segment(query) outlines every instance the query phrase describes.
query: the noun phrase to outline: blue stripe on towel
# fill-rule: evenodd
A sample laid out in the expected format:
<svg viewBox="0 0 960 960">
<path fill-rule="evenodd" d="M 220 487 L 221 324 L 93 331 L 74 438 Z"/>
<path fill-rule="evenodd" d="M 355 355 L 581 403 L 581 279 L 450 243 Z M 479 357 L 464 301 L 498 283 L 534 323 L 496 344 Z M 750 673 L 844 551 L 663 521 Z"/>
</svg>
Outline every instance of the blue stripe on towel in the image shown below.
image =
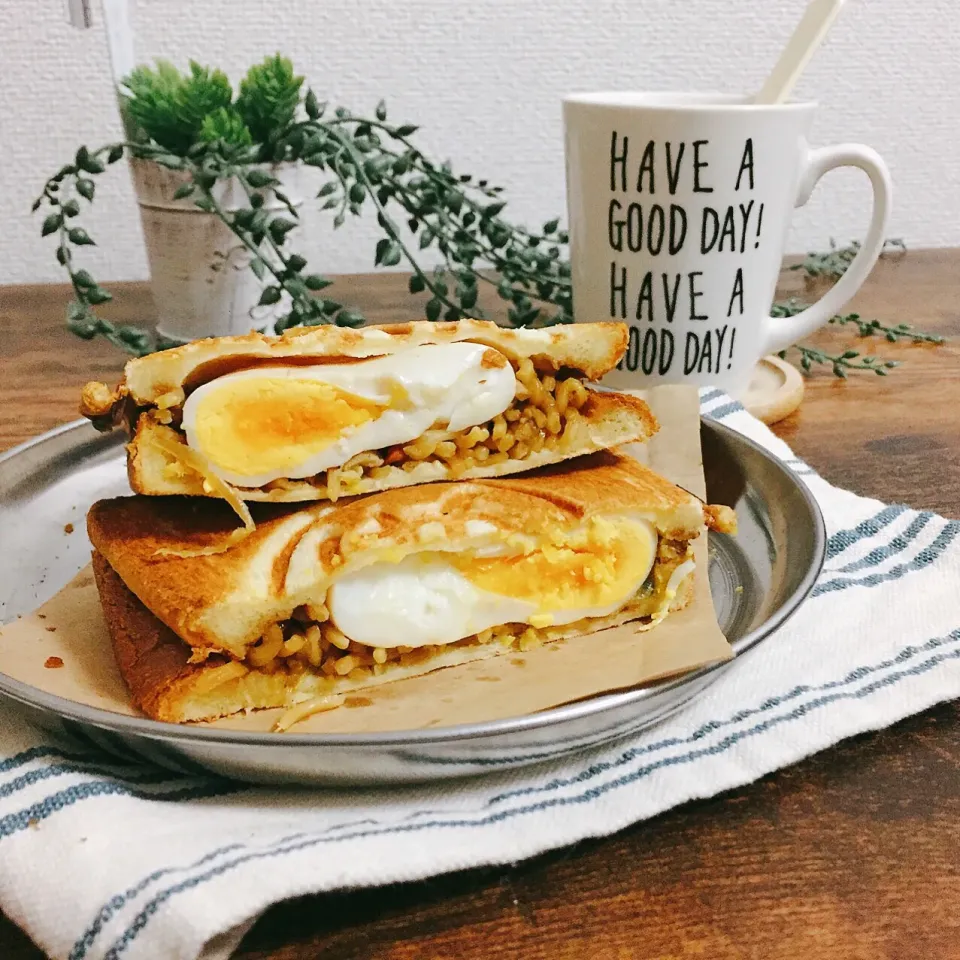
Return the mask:
<svg viewBox="0 0 960 960">
<path fill-rule="evenodd" d="M 162 792 L 155 792 L 145 789 L 146 783 L 133 787 L 111 780 L 93 780 L 72 786 L 49 796 L 20 811 L 0 817 L 0 840 L 26 829 L 31 825 L 81 801 L 98 796 L 112 795 L 131 796 L 140 799 L 167 801 L 213 797 L 238 792 L 242 787 L 238 784 L 224 785 L 223 780 L 211 785 L 187 786 Z M 150 786 L 165 787 L 170 785 L 169 775 L 162 775 Z"/>
<path fill-rule="evenodd" d="M 88 764 L 66 763 L 47 765 L 27 772 L 0 786 L 0 800 L 6 799 L 18 792 L 46 779 L 73 774 L 96 774 L 110 776 L 110 772 L 95 766 L 92 770 Z M 123 777 L 124 782 L 129 785 L 142 785 L 161 786 L 167 783 L 182 783 L 185 778 L 173 780 L 168 773 L 158 773 L 155 768 L 144 767 L 140 775 Z"/>
<path fill-rule="evenodd" d="M 875 515 L 863 521 L 854 528 L 839 531 L 831 536 L 827 541 L 826 559 L 830 560 L 855 543 L 863 539 L 876 535 L 882 529 L 902 514 L 908 510 L 907 506 L 897 504 L 886 506 Z"/>
<path fill-rule="evenodd" d="M 34 746 L 0 761 L 0 774 L 5 773 L 38 759 L 57 759 L 76 762 L 95 762 L 98 758 L 93 755 L 69 754 L 57 748 L 46 746 Z"/>
<path fill-rule="evenodd" d="M 960 529 L 960 521 L 948 521 L 934 542 L 919 552 L 913 560 L 893 567 L 885 573 L 877 573 L 859 578 L 850 578 L 840 577 L 818 584 L 811 593 L 811 597 L 816 597 L 826 593 L 842 591 L 851 587 L 874 587 L 882 583 L 898 580 L 907 574 L 925 568 L 937 560 L 955 539 Z"/>
<path fill-rule="evenodd" d="M 705 405 L 726 395 L 721 389 L 711 389 L 700 396 L 700 400 L 701 408 Z"/>
<path fill-rule="evenodd" d="M 904 551 L 908 545 L 916 539 L 935 515 L 928 512 L 918 514 L 904 531 L 895 537 L 885 546 L 878 546 L 861 559 L 847 564 L 830 573 L 853 573 L 866 568 L 877 565 L 884 560 Z"/>
<path fill-rule="evenodd" d="M 81 960 L 106 924 L 124 904 L 136 896 L 152 883 L 164 876 L 177 872 L 177 868 L 168 868 L 155 871 L 134 886 L 115 896 L 103 906 L 95 919 L 84 932 L 82 936 L 74 945 L 67 960 Z M 190 869 L 202 866 L 219 856 L 241 849 L 243 844 L 235 843 L 211 851 L 190 865 Z"/>
<path fill-rule="evenodd" d="M 745 410 L 743 405 L 737 401 L 732 401 L 705 412 L 705 416 L 715 420 L 721 420 L 736 412 Z"/>
</svg>

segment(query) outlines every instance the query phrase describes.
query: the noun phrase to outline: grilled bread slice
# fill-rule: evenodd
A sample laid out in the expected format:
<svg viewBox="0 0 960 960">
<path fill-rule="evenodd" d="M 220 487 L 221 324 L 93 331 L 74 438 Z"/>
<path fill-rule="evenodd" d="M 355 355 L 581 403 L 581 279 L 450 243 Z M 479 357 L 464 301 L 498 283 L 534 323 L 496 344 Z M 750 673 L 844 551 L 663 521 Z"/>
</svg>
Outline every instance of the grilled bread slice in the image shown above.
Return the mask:
<svg viewBox="0 0 960 960">
<path fill-rule="evenodd" d="M 175 722 L 213 718 L 252 708 L 290 706 L 317 697 L 362 689 L 398 679 L 629 621 L 646 630 L 688 601 L 694 569 L 692 543 L 705 528 L 732 530 L 734 523 L 728 508 L 707 506 L 627 456 L 606 452 L 516 477 L 406 488 L 339 503 L 302 507 L 262 506 L 255 533 L 224 553 L 185 556 L 231 535 L 231 514 L 222 504 L 179 498 L 120 498 L 96 503 L 87 516 L 98 584 L 120 668 L 137 704 L 152 717 Z"/>
</svg>

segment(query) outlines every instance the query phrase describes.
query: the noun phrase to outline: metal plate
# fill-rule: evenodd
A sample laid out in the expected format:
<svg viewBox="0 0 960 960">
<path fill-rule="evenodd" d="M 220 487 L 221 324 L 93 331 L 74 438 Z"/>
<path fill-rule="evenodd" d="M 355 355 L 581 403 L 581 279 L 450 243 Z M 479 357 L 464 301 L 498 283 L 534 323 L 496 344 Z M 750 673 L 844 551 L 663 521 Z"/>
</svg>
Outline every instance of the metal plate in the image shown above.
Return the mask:
<svg viewBox="0 0 960 960">
<path fill-rule="evenodd" d="M 788 618 L 812 588 L 824 560 L 825 532 L 819 509 L 806 488 L 787 467 L 758 446 L 723 425 L 704 419 L 700 427 L 709 501 L 735 507 L 739 524 L 738 536 L 711 535 L 709 576 L 719 623 L 735 650 L 735 660 L 631 691 L 601 696 L 525 717 L 451 728 L 361 735 L 253 734 L 168 724 L 92 708 L 45 693 L 0 673 L 0 693 L 17 702 L 25 719 L 55 733 L 69 733 L 129 758 L 131 752 L 173 769 L 195 771 L 199 768 L 253 782 L 329 784 L 425 781 L 522 766 L 635 734 L 679 709 Z M 32 610 L 56 593 L 89 561 L 90 545 L 84 533 L 86 509 L 98 498 L 128 494 L 121 436 L 95 434 L 85 420 L 57 429 L 7 453 L 0 461 L 0 624 Z M 76 525 L 73 536 L 63 535 L 67 522 Z"/>
</svg>

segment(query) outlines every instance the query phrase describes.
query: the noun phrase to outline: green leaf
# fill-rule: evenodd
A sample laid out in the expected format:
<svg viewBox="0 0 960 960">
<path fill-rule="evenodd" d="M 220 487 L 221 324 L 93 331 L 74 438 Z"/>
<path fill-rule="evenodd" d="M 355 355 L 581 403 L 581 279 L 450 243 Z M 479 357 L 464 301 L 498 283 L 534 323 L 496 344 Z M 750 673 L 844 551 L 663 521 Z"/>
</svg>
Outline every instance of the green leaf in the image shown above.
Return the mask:
<svg viewBox="0 0 960 960">
<path fill-rule="evenodd" d="M 214 212 L 214 203 L 208 196 L 203 196 L 194 200 L 194 205 L 201 210 L 210 213 Z"/>
<path fill-rule="evenodd" d="M 253 66 L 241 82 L 235 106 L 250 130 L 255 142 L 274 143 L 282 137 L 294 122 L 299 104 L 303 77 L 295 75 L 291 61 L 279 54 L 264 59 L 261 64 Z"/>
<path fill-rule="evenodd" d="M 85 291 L 85 296 L 88 302 L 94 305 L 98 305 L 112 300 L 112 295 L 107 291 L 97 286 L 95 286 Z"/>
<path fill-rule="evenodd" d="M 361 326 L 365 320 L 362 314 L 356 311 L 348 309 L 343 309 L 336 315 L 336 322 L 337 326 L 357 327 Z"/>
<path fill-rule="evenodd" d="M 83 164 L 77 164 L 81 169 L 92 174 L 98 174 L 104 172 L 105 168 L 105 164 L 97 158 L 92 156 L 88 156 Z"/>
<path fill-rule="evenodd" d="M 85 288 L 92 288 L 97 286 L 96 282 L 89 272 L 84 269 L 76 271 L 73 275 L 73 279 L 76 285 Z"/>
<path fill-rule="evenodd" d="M 201 142 L 211 145 L 224 157 L 237 158 L 244 154 L 248 148 L 252 146 L 252 136 L 243 119 L 233 107 L 222 107 L 203 118 L 199 135 Z"/>
<path fill-rule="evenodd" d="M 297 226 L 296 221 L 280 217 L 275 217 L 270 223 L 268 228 L 271 236 L 276 243 L 282 244 L 287 234 Z"/>
<path fill-rule="evenodd" d="M 419 244 L 419 248 L 422 250 L 427 248 L 432 243 L 435 238 L 433 230 L 426 227 L 420 235 Z"/>
<path fill-rule="evenodd" d="M 279 302 L 281 298 L 281 288 L 275 285 L 271 285 L 264 288 L 258 303 L 261 306 L 267 306 L 275 304 Z"/>
<path fill-rule="evenodd" d="M 462 315 L 460 310 L 455 307 L 450 307 L 445 313 L 443 318 L 447 321 L 456 321 L 460 319 Z"/>
<path fill-rule="evenodd" d="M 409 137 L 419 129 L 418 125 L 405 124 L 407 125 L 402 125 L 394 129 L 393 134 L 396 137 Z"/>
<path fill-rule="evenodd" d="M 250 202 L 252 207 L 256 210 L 260 210 L 264 206 L 265 200 L 262 194 L 255 194 L 250 197 Z"/>
<path fill-rule="evenodd" d="M 191 182 L 186 182 L 179 185 L 173 195 L 173 199 L 176 200 L 184 199 L 191 196 L 194 192 L 196 186 Z"/>
<path fill-rule="evenodd" d="M 317 197 L 320 198 L 328 196 L 337 191 L 339 184 L 337 181 L 329 181 L 324 184 L 318 192 Z"/>
<path fill-rule="evenodd" d="M 298 254 L 292 254 L 287 260 L 287 269 L 294 273 L 299 273 L 306 266 L 307 262 L 305 258 Z"/>
<path fill-rule="evenodd" d="M 362 184 L 358 183 L 354 183 L 350 188 L 349 193 L 349 198 L 352 203 L 359 204 L 363 201 L 366 195 L 366 191 Z"/>
<path fill-rule="evenodd" d="M 401 246 L 394 240 L 387 238 L 383 238 L 377 242 L 375 257 L 375 265 L 388 266 L 394 266 L 401 262 L 402 255 Z"/>
<path fill-rule="evenodd" d="M 376 110 L 376 116 L 378 120 L 383 121 L 387 120 L 387 109 L 385 101 L 381 99 L 377 105 Z"/>
<path fill-rule="evenodd" d="M 76 245 L 95 245 L 94 242 L 83 228 L 76 227 L 69 230 L 68 233 L 69 240 Z"/>
<path fill-rule="evenodd" d="M 337 301 L 326 299 L 322 301 L 322 312 L 326 315 L 331 315 L 341 309 L 342 309 L 343 305 Z"/>
<path fill-rule="evenodd" d="M 43 197 L 38 197 L 33 203 L 31 207 L 31 213 L 35 213 L 40 207 L 43 201 Z"/>
<path fill-rule="evenodd" d="M 56 255 L 58 262 L 65 267 L 70 260 L 71 256 L 70 249 L 64 246 L 57 247 Z"/>
<path fill-rule="evenodd" d="M 251 187 L 260 188 L 279 184 L 278 180 L 266 171 L 261 169 L 251 169 L 246 174 L 246 178 Z"/>
<path fill-rule="evenodd" d="M 546 235 L 550 235 L 554 233 L 557 229 L 559 224 L 559 219 L 555 219 L 545 223 L 543 226 L 543 233 Z"/>
<path fill-rule="evenodd" d="M 409 292 L 412 294 L 417 294 L 423 292 L 425 288 L 425 281 L 422 274 L 416 273 L 409 278 L 408 285 Z"/>
<path fill-rule="evenodd" d="M 465 288 L 460 295 L 460 303 L 463 309 L 468 310 L 472 308 L 476 305 L 478 297 L 477 287 Z"/>
<path fill-rule="evenodd" d="M 177 170 L 182 169 L 184 165 L 182 159 L 172 154 L 158 154 L 149 158 L 154 162 L 163 167 L 168 169 Z M 212 182 L 215 182 L 215 176 Z"/>
<path fill-rule="evenodd" d="M 155 67 L 139 66 L 121 83 L 124 89 L 123 110 L 128 127 L 139 128 L 138 139 L 151 140 L 174 155 L 183 156 L 199 140 L 204 118 L 230 106 L 234 92 L 225 73 L 190 62 L 189 72 L 182 72 L 168 61 L 158 60 Z"/>
<path fill-rule="evenodd" d="M 113 164 L 122 158 L 124 151 L 124 146 L 121 144 L 115 144 L 110 150 L 107 156 L 107 164 Z"/>
<path fill-rule="evenodd" d="M 263 281 L 265 274 L 265 266 L 263 260 L 257 257 L 251 259 L 250 263 L 250 267 L 257 279 Z"/>
<path fill-rule="evenodd" d="M 345 215 L 342 211 L 335 216 L 333 223 L 334 229 L 337 229 L 342 226 L 345 221 Z"/>
<path fill-rule="evenodd" d="M 506 300 L 512 300 L 514 295 L 513 287 L 508 280 L 502 280 L 498 286 L 498 294 L 501 299 Z"/>
<path fill-rule="evenodd" d="M 63 215 L 59 212 L 49 214 L 44 220 L 41 229 L 41 235 L 46 236 L 59 230 L 63 222 Z"/>
<path fill-rule="evenodd" d="M 428 320 L 435 321 L 439 319 L 443 305 L 441 301 L 438 298 L 434 297 L 427 302 L 425 309 L 425 313 Z"/>
<path fill-rule="evenodd" d="M 71 301 L 67 309 L 67 321 L 68 327 L 72 333 L 85 340 L 90 340 L 98 334 L 100 328 L 96 318 L 91 315 L 86 305 L 76 301 Z"/>
<path fill-rule="evenodd" d="M 76 190 L 82 197 L 89 201 L 93 201 L 95 190 L 95 182 L 86 178 L 79 178 L 76 182 Z"/>
<path fill-rule="evenodd" d="M 311 120 L 315 120 L 319 119 L 321 112 L 317 99 L 312 89 L 308 89 L 304 103 L 305 108 L 308 116 Z"/>
<path fill-rule="evenodd" d="M 332 281 L 318 274 L 311 274 L 304 277 L 304 282 L 308 289 L 314 291 L 318 291 L 332 285 Z"/>
</svg>

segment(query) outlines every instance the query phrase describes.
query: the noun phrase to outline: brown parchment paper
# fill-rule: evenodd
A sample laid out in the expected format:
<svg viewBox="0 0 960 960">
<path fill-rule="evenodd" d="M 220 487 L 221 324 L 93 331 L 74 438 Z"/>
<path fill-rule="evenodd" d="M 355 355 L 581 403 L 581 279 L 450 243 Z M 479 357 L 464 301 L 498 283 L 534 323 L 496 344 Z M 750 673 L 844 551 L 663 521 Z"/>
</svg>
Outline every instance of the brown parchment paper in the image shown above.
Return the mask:
<svg viewBox="0 0 960 960">
<path fill-rule="evenodd" d="M 670 615 L 652 631 L 640 632 L 630 624 L 546 645 L 528 652 L 499 656 L 480 662 L 439 670 L 426 676 L 394 682 L 348 697 L 344 707 L 311 717 L 292 728 L 297 733 L 370 732 L 450 726 L 525 715 L 604 692 L 625 689 L 731 657 L 732 651 L 717 625 L 709 590 L 706 541 L 704 536 L 696 545 L 695 596 L 686 609 Z M 0 628 L 0 670 L 9 676 L 69 700 L 127 715 L 137 715 L 118 671 L 90 569 L 86 568 L 67 586 L 35 612 Z M 642 393 L 660 422 L 661 430 L 649 443 L 629 448 L 641 461 L 700 498 L 705 495 L 699 436 L 699 402 L 695 388 L 668 386 Z M 282 711 L 268 710 L 217 721 L 206 726 L 253 731 L 268 731 Z M 50 658 L 60 658 L 64 665 L 52 668 Z"/>
</svg>

